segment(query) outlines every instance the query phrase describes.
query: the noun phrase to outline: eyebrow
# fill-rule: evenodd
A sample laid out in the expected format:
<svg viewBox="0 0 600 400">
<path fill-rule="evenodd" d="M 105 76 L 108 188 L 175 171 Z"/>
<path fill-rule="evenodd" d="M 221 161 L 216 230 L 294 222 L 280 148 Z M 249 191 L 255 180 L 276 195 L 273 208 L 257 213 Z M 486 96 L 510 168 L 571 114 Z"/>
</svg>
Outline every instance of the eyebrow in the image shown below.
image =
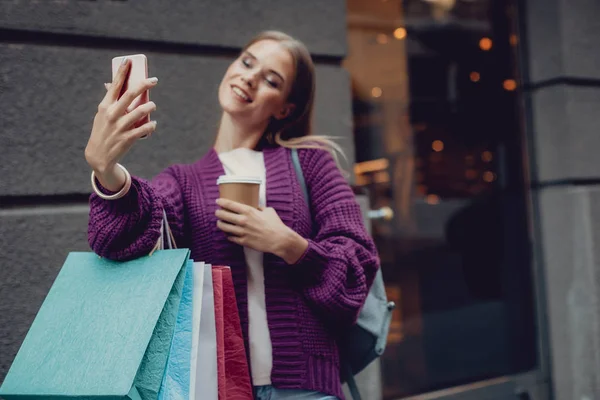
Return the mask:
<svg viewBox="0 0 600 400">
<path fill-rule="evenodd" d="M 285 82 L 285 80 L 281 74 L 274 70 L 270 69 L 269 72 L 271 72 L 279 77 L 282 81 L 283 82 Z M 258 61 L 257 57 L 250 52 L 249 51 L 245 51 L 245 53 L 253 59 L 257 61 Z"/>
</svg>

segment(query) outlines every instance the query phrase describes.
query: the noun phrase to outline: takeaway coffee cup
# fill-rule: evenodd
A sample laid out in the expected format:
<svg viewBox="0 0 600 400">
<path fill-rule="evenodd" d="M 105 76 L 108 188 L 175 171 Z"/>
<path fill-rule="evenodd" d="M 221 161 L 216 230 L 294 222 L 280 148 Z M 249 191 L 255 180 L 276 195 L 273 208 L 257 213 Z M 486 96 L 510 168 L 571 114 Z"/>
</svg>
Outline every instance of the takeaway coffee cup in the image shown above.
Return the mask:
<svg viewBox="0 0 600 400">
<path fill-rule="evenodd" d="M 220 176 L 217 181 L 219 187 L 220 197 L 241 203 L 255 208 L 259 208 L 259 191 L 262 180 L 257 177 L 233 176 Z"/>
</svg>

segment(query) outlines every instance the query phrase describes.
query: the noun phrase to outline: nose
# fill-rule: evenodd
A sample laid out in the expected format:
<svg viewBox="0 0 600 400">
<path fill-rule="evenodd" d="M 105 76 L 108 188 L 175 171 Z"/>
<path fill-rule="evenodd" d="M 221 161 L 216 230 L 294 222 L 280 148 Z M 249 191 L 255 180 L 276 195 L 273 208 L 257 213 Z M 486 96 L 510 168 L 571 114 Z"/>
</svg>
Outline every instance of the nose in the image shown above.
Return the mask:
<svg viewBox="0 0 600 400">
<path fill-rule="evenodd" d="M 248 87 L 253 88 L 255 87 L 256 83 L 256 73 L 252 71 L 250 71 L 241 77 L 242 80 Z"/>
</svg>

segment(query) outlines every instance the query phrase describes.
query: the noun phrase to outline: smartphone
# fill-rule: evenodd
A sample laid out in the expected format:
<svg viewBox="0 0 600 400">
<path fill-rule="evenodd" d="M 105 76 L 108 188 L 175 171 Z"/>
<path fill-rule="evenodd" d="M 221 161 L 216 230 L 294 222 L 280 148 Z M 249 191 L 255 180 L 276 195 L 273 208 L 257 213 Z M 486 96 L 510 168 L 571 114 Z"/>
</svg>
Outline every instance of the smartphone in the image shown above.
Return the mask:
<svg viewBox="0 0 600 400">
<path fill-rule="evenodd" d="M 134 55 L 127 55 L 115 57 L 112 60 L 112 76 L 114 81 L 115 77 L 124 58 L 129 59 L 131 64 L 129 71 L 120 93 L 119 98 L 126 92 L 129 87 L 135 87 L 142 81 L 148 78 L 148 66 L 147 57 L 143 54 L 136 54 Z M 126 111 L 130 112 L 142 104 L 149 102 L 149 92 L 148 90 L 136 97 Z M 134 126 L 137 127 L 141 126 L 150 121 L 150 114 L 136 122 Z"/>
</svg>

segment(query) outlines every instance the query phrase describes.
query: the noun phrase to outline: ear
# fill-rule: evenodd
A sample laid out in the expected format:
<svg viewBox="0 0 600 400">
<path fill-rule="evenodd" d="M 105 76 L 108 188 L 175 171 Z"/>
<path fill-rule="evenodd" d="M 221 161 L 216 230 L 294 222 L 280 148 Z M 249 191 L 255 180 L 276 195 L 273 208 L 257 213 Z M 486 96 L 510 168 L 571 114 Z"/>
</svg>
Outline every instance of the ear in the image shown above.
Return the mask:
<svg viewBox="0 0 600 400">
<path fill-rule="evenodd" d="M 275 119 L 280 120 L 287 118 L 294 110 L 295 109 L 295 105 L 290 103 L 287 103 L 274 117 Z"/>
</svg>

